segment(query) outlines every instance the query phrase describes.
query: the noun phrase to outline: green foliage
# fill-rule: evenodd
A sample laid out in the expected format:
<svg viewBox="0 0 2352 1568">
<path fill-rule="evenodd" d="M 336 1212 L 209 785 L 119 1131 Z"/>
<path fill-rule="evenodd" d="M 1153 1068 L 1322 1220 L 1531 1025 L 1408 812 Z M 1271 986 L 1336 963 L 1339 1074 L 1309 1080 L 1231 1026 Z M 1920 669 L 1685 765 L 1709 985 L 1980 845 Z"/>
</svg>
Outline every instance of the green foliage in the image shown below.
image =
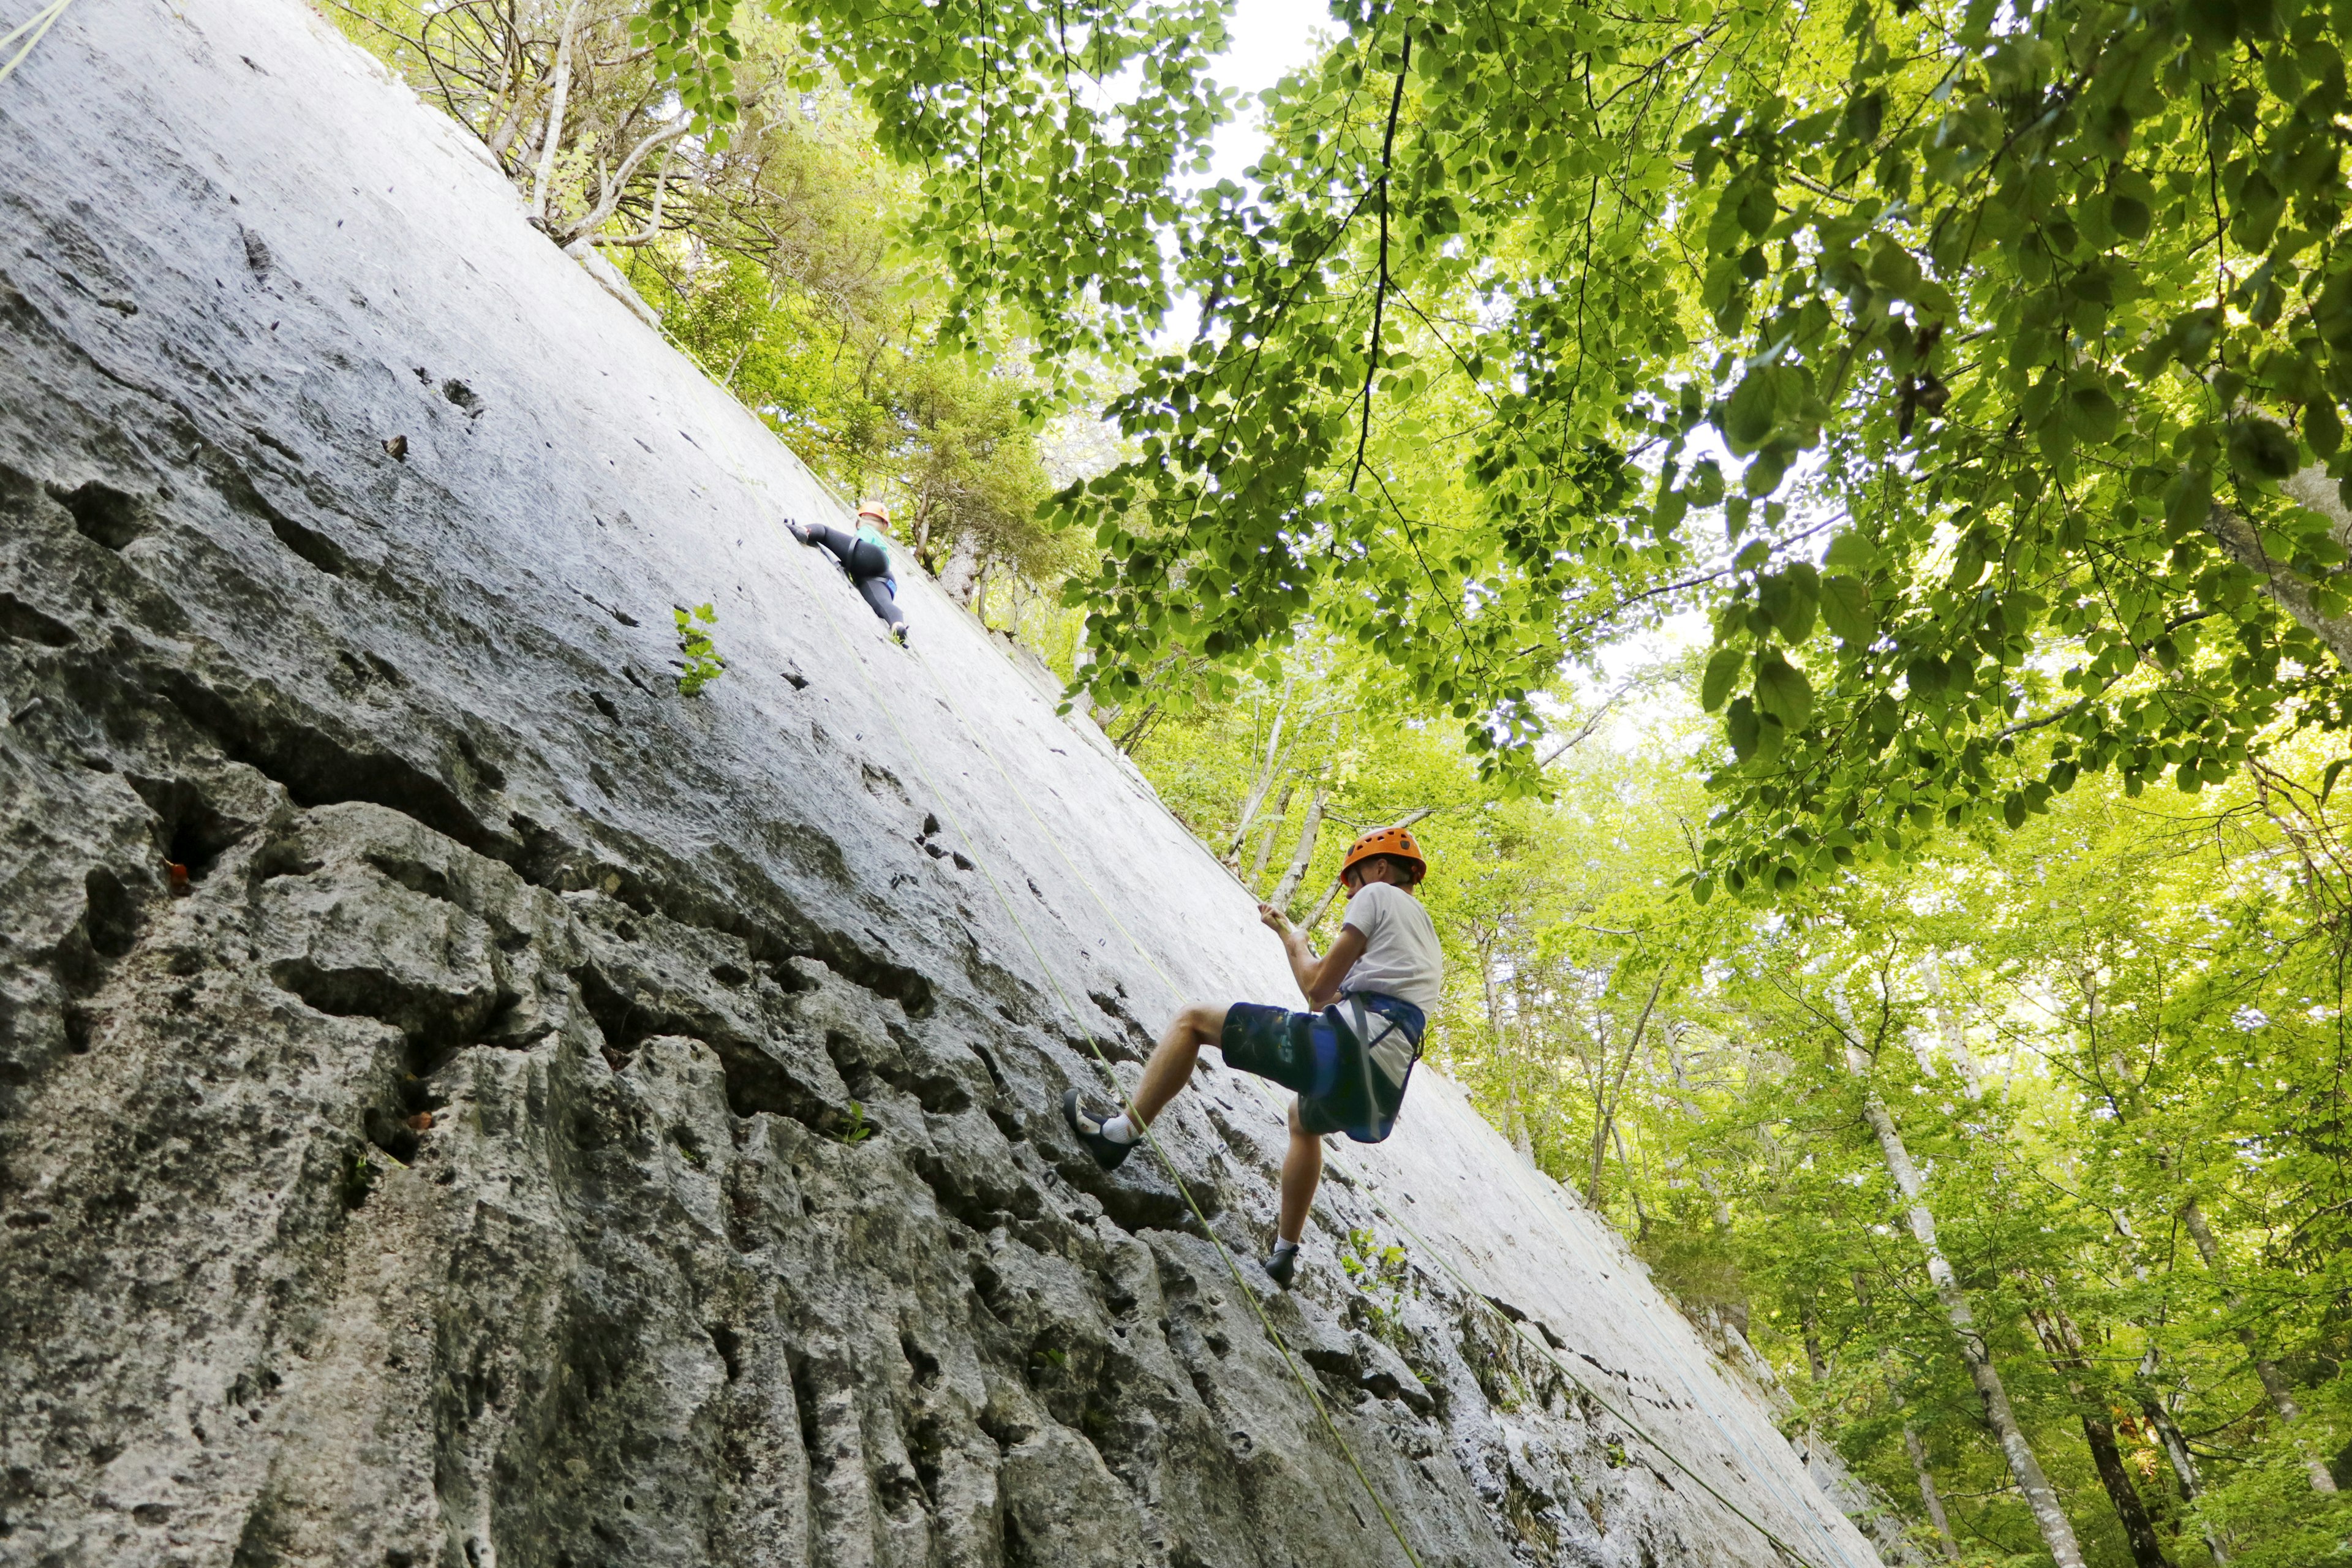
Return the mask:
<svg viewBox="0 0 2352 1568">
<path fill-rule="evenodd" d="M 681 671 L 677 682 L 680 695 L 692 698 L 724 672 L 725 661 L 717 652 L 708 631 L 715 623 L 715 606 L 708 603 L 692 608 L 674 607 L 674 616 L 677 642 L 683 659 L 677 662 Z"/>
<path fill-rule="evenodd" d="M 1403 1246 L 1381 1243 L 1376 1234 L 1369 1229 L 1351 1228 L 1339 1250 L 1339 1263 L 1358 1294 L 1356 1301 L 1372 1334 L 1405 1352 L 1412 1349 L 1399 1315 L 1406 1300 L 1417 1300 L 1421 1292 Z"/>
<path fill-rule="evenodd" d="M 854 1146 L 872 1136 L 876 1130 L 866 1120 L 861 1101 L 853 1100 L 849 1104 L 846 1115 L 835 1134 L 837 1141 L 846 1145 Z"/>
<path fill-rule="evenodd" d="M 357 1208 L 363 1205 L 382 1173 L 369 1154 L 363 1151 L 349 1157 L 340 1171 L 336 1185 L 338 1197 L 348 1208 Z"/>
</svg>

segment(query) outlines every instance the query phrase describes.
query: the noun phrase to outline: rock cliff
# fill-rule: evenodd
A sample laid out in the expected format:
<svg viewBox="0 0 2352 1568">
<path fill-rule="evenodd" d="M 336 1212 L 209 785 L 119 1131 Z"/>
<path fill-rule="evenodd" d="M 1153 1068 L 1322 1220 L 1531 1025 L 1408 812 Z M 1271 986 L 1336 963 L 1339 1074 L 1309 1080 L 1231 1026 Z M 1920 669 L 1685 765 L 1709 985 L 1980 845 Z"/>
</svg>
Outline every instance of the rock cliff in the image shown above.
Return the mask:
<svg viewBox="0 0 2352 1568">
<path fill-rule="evenodd" d="M 941 595 L 908 580 L 915 651 L 891 646 L 836 574 L 777 525 L 838 510 L 769 434 L 537 234 L 478 151 L 289 0 L 79 0 L 0 96 L 0 1563 L 46 1565 L 1376 1564 L 1443 1563 L 1738 1564 L 1875 1563 L 1736 1370 L 1709 1352 L 1606 1230 L 1512 1155 L 1440 1077 L 1425 1073 L 1391 1144 L 1343 1152 L 1289 1296 L 1247 1266 L 1270 1225 L 1281 1120 L 1251 1083 L 1213 1065 L 1162 1127 L 1203 1222 L 1149 1159 L 1104 1177 L 1061 1131 L 1055 1102 L 1106 1053 L 1127 1079 L 1177 992 L 1284 998 L 1287 973 L 1246 900 L 1098 739 L 1075 727 Z M 692 700 L 676 689 L 671 606 L 710 601 L 726 675 Z"/>
</svg>

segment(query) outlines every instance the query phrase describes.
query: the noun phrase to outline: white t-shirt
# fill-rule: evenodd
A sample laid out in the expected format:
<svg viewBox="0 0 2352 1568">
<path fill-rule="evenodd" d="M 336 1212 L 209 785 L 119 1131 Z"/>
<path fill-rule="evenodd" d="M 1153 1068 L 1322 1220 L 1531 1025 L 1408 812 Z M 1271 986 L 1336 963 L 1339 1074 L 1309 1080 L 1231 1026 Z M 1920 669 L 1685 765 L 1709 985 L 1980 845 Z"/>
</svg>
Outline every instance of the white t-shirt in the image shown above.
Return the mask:
<svg viewBox="0 0 2352 1568">
<path fill-rule="evenodd" d="M 1393 996 L 1417 1006 L 1426 1016 L 1433 1016 L 1442 999 L 1443 961 L 1439 940 L 1427 910 L 1416 897 L 1391 884 L 1369 881 L 1350 898 L 1342 924 L 1362 931 L 1367 948 L 1340 983 L 1340 993 L 1371 993 Z"/>
</svg>

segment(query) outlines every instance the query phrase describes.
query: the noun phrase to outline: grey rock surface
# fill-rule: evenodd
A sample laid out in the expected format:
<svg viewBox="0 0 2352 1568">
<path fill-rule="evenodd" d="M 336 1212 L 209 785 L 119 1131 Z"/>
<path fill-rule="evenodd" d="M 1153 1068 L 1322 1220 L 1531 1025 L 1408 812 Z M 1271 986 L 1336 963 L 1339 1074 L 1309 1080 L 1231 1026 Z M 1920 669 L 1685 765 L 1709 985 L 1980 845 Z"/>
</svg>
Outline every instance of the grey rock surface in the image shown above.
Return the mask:
<svg viewBox="0 0 2352 1568">
<path fill-rule="evenodd" d="M 1256 1273 L 1283 1138 L 1276 1104 L 1213 1061 L 1161 1128 L 1182 1188 L 1147 1157 L 1104 1176 L 1060 1128 L 1061 1090 L 1135 1065 L 1179 994 L 1286 999 L 1288 975 L 1244 896 L 1087 727 L 1074 724 L 917 572 L 902 572 L 916 646 L 902 651 L 779 519 L 839 510 L 769 434 L 533 230 L 479 153 L 290 0 L 80 0 L 0 93 L 0 1563 L 515 1567 L 603 1564 L 1371 1564 L 1420 1563 L 1732 1564 L 1875 1563 L 1736 1369 L 1707 1350 L 1608 1230 L 1514 1157 L 1445 1080 L 1423 1073 L 1397 1138 L 1338 1159 L 1292 1294 Z M 691 700 L 675 689 L 671 606 L 712 600 L 727 674 Z M 1406 1261 L 1358 1279 L 1368 1239 Z"/>
</svg>

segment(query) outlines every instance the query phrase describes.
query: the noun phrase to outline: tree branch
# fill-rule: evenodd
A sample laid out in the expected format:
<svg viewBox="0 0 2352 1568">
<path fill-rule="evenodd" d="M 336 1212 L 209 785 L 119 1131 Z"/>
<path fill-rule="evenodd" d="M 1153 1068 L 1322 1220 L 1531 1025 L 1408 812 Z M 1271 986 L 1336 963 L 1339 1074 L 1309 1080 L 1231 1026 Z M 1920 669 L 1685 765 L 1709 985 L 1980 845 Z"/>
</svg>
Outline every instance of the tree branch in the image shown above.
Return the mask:
<svg viewBox="0 0 2352 1568">
<path fill-rule="evenodd" d="M 1402 38 L 1401 59 L 1389 110 L 1381 151 L 1381 170 L 1378 182 L 1380 205 L 1379 268 L 1362 402 L 1360 437 L 1349 484 L 1349 493 L 1354 493 L 1364 464 L 1369 437 L 1375 380 L 1379 368 L 1385 300 L 1389 288 L 1389 186 L 1393 142 L 1410 65 L 1412 42 L 1409 31 Z"/>
</svg>

